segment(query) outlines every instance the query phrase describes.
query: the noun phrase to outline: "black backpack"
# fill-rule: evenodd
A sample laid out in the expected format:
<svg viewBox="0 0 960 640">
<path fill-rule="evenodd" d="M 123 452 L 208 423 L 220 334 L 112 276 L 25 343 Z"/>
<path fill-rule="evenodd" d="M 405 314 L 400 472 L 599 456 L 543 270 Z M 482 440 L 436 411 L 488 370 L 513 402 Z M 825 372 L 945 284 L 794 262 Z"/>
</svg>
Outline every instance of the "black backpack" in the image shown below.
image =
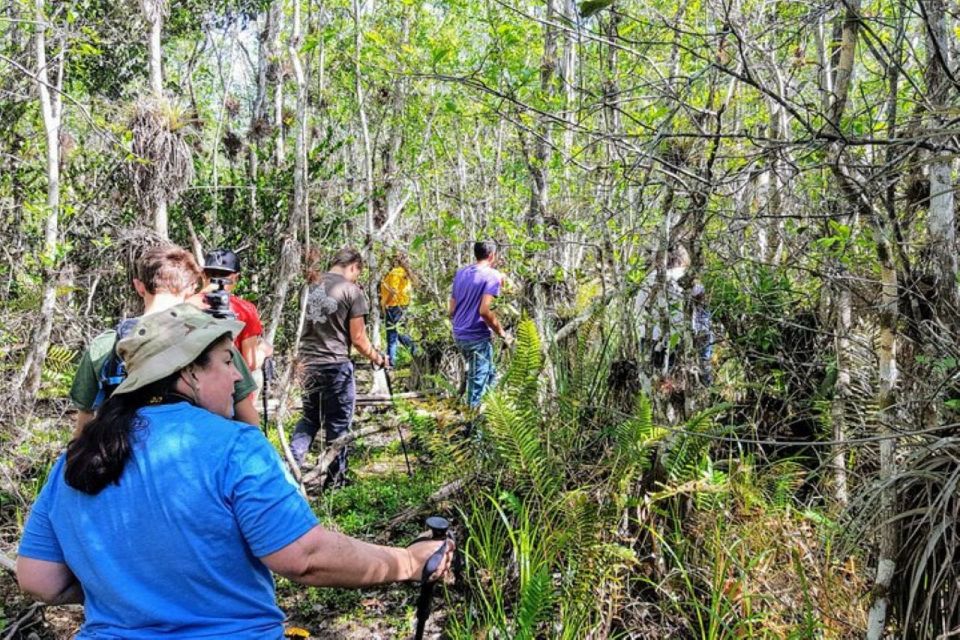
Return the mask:
<svg viewBox="0 0 960 640">
<path fill-rule="evenodd" d="M 123 320 L 118 324 L 115 330 L 115 339 L 109 354 L 101 366 L 98 376 L 98 392 L 91 409 L 96 410 L 108 399 L 127 376 L 127 372 L 123 361 L 116 352 L 117 343 L 131 332 L 141 318 L 137 317 Z"/>
</svg>

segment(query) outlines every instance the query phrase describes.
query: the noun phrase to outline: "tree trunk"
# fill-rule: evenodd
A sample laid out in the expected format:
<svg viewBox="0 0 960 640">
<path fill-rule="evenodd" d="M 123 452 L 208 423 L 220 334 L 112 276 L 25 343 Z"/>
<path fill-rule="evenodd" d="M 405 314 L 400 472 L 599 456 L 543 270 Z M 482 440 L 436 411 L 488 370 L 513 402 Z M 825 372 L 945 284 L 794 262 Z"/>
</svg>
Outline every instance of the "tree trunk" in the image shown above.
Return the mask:
<svg viewBox="0 0 960 640">
<path fill-rule="evenodd" d="M 61 93 L 65 63 L 65 53 L 60 53 L 55 84 L 51 84 L 46 53 L 46 31 L 48 27 L 43 0 L 35 0 L 35 38 L 36 72 L 34 78 L 38 90 L 46 142 L 47 191 L 43 254 L 44 285 L 39 313 L 40 319 L 32 338 L 23 366 L 14 386 L 15 390 L 20 388 L 27 399 L 35 398 L 40 386 L 42 369 L 49 344 L 53 325 L 59 272 L 59 263 L 57 253 L 59 234 L 60 182 L 60 127 L 62 119 L 62 102 Z"/>
<path fill-rule="evenodd" d="M 934 153 L 929 166 L 930 195 L 928 213 L 928 240 L 936 289 L 935 303 L 940 321 L 952 334 L 956 333 L 958 311 L 955 202 L 953 182 L 953 153 L 945 151 Z M 927 62 L 924 74 L 927 87 L 928 130 L 932 132 L 943 130 L 947 125 L 945 115 L 951 107 L 951 85 L 947 75 L 950 63 L 950 30 L 943 0 L 921 0 L 921 8 L 925 10 Z M 950 135 L 932 135 L 931 140 L 949 145 Z"/>
<path fill-rule="evenodd" d="M 283 5 L 282 0 L 273 0 L 270 7 L 269 18 L 272 24 L 273 32 L 272 54 L 275 67 L 275 83 L 274 88 L 273 123 L 275 135 L 275 163 L 277 168 L 282 167 L 284 163 L 285 153 L 283 113 L 283 94 L 284 76 L 281 53 L 282 49 L 281 45 L 283 17 Z"/>
<path fill-rule="evenodd" d="M 297 134 L 295 148 L 293 200 L 283 240 L 281 252 L 281 263 L 276 284 L 270 315 L 270 323 L 265 338 L 268 343 L 273 343 L 281 321 L 288 291 L 300 271 L 301 261 L 301 252 L 298 239 L 300 228 L 308 218 L 308 211 L 306 163 L 308 139 L 308 122 L 307 69 L 299 54 L 302 36 L 300 4 L 298 0 L 294 5 L 293 20 L 288 48 L 288 52 L 297 86 Z"/>
<path fill-rule="evenodd" d="M 839 505 L 846 508 L 849 502 L 846 463 L 846 447 L 842 444 L 846 437 L 846 418 L 850 389 L 850 368 L 851 295 L 845 272 L 841 272 L 837 280 L 837 289 L 835 293 L 836 323 L 837 330 L 836 345 L 837 378 L 831 408 L 831 419 L 833 430 L 833 438 L 836 443 L 832 457 L 832 463 L 835 486 L 835 497 Z"/>
<path fill-rule="evenodd" d="M 882 638 L 891 596 L 891 591 L 896 565 L 898 534 L 897 524 L 894 520 L 896 513 L 896 489 L 894 485 L 896 444 L 895 416 L 891 415 L 896 401 L 896 388 L 898 377 L 896 345 L 897 339 L 896 327 L 898 312 L 897 298 L 898 278 L 890 247 L 883 230 L 878 223 L 875 231 L 877 238 L 877 252 L 881 267 L 881 292 L 879 359 L 879 387 L 878 402 L 880 431 L 878 435 L 884 438 L 880 443 L 880 468 L 879 477 L 882 489 L 877 569 L 873 590 L 874 599 L 868 614 L 867 640 L 878 640 Z"/>
<path fill-rule="evenodd" d="M 160 99 L 163 95 L 163 85 L 161 61 L 162 57 L 161 39 L 163 20 L 167 12 L 166 0 L 141 0 L 141 9 L 150 29 L 148 45 L 149 55 L 150 86 L 153 95 Z M 163 239 L 169 239 L 168 204 L 165 200 L 157 203 L 152 213 L 155 231 Z"/>
<path fill-rule="evenodd" d="M 839 133 L 841 125 L 840 121 L 845 108 L 850 87 L 853 79 L 854 65 L 860 22 L 860 12 L 861 0 L 849 0 L 845 3 L 846 9 L 842 24 L 840 44 L 836 52 L 837 61 L 833 86 L 833 99 L 829 115 L 831 123 L 836 133 Z"/>
<path fill-rule="evenodd" d="M 376 348 L 380 348 L 379 323 L 379 306 L 376 294 L 376 282 L 377 265 L 374 244 L 376 236 L 373 166 L 373 151 L 370 136 L 363 86 L 363 77 L 361 64 L 362 42 L 362 24 L 359 0 L 353 0 L 354 36 L 354 65 L 355 83 L 354 87 L 361 133 L 363 174 L 366 206 L 365 223 L 365 241 L 363 249 L 366 271 L 371 280 L 368 292 L 370 307 L 370 325 L 368 329 L 372 345 Z M 373 373 L 373 382 L 371 393 L 378 394 L 388 393 L 385 371 L 376 368 Z"/>
<path fill-rule="evenodd" d="M 159 97 L 163 95 L 162 67 L 161 66 L 161 50 L 162 18 L 158 9 L 157 14 L 150 19 L 149 60 L 150 76 L 150 83 L 151 89 L 154 95 Z"/>
<path fill-rule="evenodd" d="M 879 320 L 880 336 L 878 349 L 879 373 L 878 407 L 880 428 L 878 434 L 884 437 L 880 444 L 880 480 L 882 489 L 877 569 L 873 590 L 874 599 L 868 614 L 867 640 L 879 640 L 883 637 L 895 571 L 898 539 L 898 523 L 894 520 L 896 513 L 896 488 L 892 483 L 896 470 L 895 418 L 892 414 L 896 401 L 896 388 L 899 379 L 896 348 L 898 315 L 898 279 L 892 247 L 878 215 L 869 218 L 873 221 L 877 255 L 881 268 L 881 303 Z M 899 65 L 892 65 L 889 83 L 890 88 L 887 106 L 887 135 L 893 139 L 897 134 L 896 118 L 899 75 Z M 893 223 L 896 218 L 895 183 L 891 183 L 887 191 L 886 204 L 888 217 Z M 896 150 L 890 145 L 887 149 L 887 162 L 892 164 Z M 902 15 L 898 30 L 902 34 L 904 27 Z M 898 43 L 903 41 L 898 35 Z"/>
</svg>

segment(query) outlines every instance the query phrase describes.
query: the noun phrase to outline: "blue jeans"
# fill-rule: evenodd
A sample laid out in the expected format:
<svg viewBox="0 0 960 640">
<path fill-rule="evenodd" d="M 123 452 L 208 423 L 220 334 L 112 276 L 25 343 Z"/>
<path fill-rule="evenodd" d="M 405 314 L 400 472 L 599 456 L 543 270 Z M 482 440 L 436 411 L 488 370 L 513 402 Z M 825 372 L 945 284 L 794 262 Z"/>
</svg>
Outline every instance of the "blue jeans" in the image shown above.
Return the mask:
<svg viewBox="0 0 960 640">
<path fill-rule="evenodd" d="M 467 377 L 467 401 L 470 407 L 478 407 L 485 392 L 493 387 L 496 381 L 496 376 L 491 338 L 469 341 L 456 340 L 456 343 L 468 366 Z"/>
<path fill-rule="evenodd" d="M 353 362 L 346 363 L 318 366 L 308 366 L 304 374 L 303 387 L 303 415 L 296 426 L 290 444 L 291 451 L 298 464 L 302 465 L 307 452 L 322 424 L 327 444 L 349 431 L 352 423 L 356 394 Z M 347 469 L 347 447 L 343 447 L 328 469 L 326 485 L 343 486 Z"/>
<path fill-rule="evenodd" d="M 398 341 L 404 345 L 413 355 L 415 351 L 415 343 L 409 336 L 400 334 L 400 326 L 407 307 L 399 306 L 392 306 L 386 308 L 386 316 L 385 320 L 387 340 L 387 354 L 390 360 L 391 364 L 395 364 L 396 360 L 397 345 Z"/>
</svg>

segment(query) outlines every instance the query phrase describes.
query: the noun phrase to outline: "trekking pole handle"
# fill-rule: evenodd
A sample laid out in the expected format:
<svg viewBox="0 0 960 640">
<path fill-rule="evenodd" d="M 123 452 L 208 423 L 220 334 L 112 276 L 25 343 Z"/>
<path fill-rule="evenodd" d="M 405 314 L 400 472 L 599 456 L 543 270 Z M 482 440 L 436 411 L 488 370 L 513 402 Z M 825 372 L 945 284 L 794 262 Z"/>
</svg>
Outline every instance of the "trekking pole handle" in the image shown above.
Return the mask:
<svg viewBox="0 0 960 640">
<path fill-rule="evenodd" d="M 269 356 L 264 359 L 262 366 L 263 376 L 266 381 L 271 381 L 274 377 L 275 371 L 273 357 Z"/>
<path fill-rule="evenodd" d="M 450 526 L 448 521 L 444 518 L 438 516 L 427 518 L 426 523 L 431 532 L 433 540 L 445 540 L 441 546 L 427 561 L 424 566 L 421 577 L 422 582 L 427 582 L 429 578 L 438 568 L 443 559 L 447 549 L 447 539 Z"/>
<path fill-rule="evenodd" d="M 380 356 L 381 361 L 384 364 L 378 365 L 371 361 L 371 365 L 374 370 L 382 369 L 386 371 L 390 370 L 392 368 L 392 364 L 387 356 L 383 352 L 378 349 L 374 348 L 374 352 Z"/>
<path fill-rule="evenodd" d="M 449 523 L 445 518 L 438 516 L 427 517 L 426 524 L 432 533 L 433 539 L 438 540 L 445 538 L 450 527 Z"/>
</svg>

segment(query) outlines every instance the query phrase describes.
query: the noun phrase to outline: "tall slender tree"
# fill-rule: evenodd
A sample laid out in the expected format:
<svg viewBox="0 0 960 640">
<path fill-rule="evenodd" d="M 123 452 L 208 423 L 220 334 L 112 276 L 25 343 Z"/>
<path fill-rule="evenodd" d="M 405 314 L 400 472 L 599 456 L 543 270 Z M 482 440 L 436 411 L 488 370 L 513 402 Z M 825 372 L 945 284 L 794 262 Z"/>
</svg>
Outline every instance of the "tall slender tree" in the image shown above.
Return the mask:
<svg viewBox="0 0 960 640">
<path fill-rule="evenodd" d="M 14 388 L 22 389 L 26 397 L 33 398 L 39 390 L 44 359 L 48 348 L 55 315 L 57 288 L 60 283 L 59 222 L 61 203 L 60 165 L 61 151 L 60 139 L 63 110 L 63 93 L 66 56 L 63 37 L 59 38 L 60 43 L 59 52 L 55 60 L 55 70 L 52 74 L 47 55 L 47 32 L 51 27 L 44 0 L 34 0 L 34 41 L 35 63 L 33 78 L 38 92 L 46 145 L 46 178 L 47 182 L 43 247 L 41 258 L 44 282 L 40 310 L 40 321 L 35 330 L 22 368 Z"/>
</svg>

